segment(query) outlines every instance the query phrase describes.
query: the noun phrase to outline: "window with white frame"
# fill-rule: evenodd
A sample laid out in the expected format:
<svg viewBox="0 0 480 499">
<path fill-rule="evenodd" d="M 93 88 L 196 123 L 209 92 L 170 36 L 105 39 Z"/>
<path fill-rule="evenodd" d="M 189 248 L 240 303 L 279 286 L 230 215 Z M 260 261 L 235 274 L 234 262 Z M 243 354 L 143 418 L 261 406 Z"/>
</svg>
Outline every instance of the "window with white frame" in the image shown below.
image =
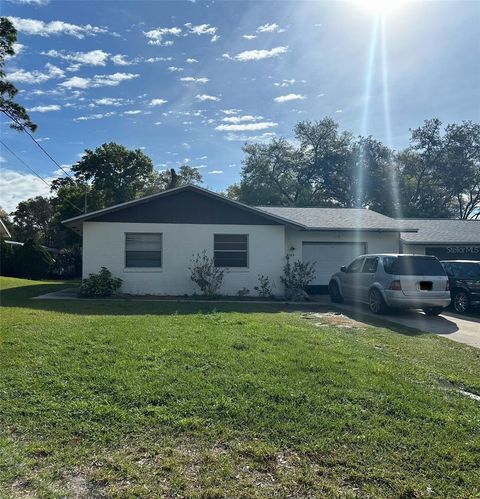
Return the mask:
<svg viewBox="0 0 480 499">
<path fill-rule="evenodd" d="M 125 233 L 125 267 L 130 268 L 162 268 L 162 233 Z"/>
<path fill-rule="evenodd" d="M 214 234 L 214 261 L 215 267 L 244 268 L 248 267 L 248 234 Z"/>
</svg>

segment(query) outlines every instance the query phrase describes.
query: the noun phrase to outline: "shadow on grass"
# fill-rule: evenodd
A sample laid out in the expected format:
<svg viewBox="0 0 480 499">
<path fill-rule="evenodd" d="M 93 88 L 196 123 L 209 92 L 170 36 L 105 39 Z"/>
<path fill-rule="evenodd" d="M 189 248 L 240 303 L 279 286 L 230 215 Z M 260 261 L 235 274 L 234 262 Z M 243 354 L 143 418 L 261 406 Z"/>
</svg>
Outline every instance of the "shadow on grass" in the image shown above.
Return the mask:
<svg viewBox="0 0 480 499">
<path fill-rule="evenodd" d="M 62 283 L 46 282 L 42 284 L 29 284 L 5 289 L 0 291 L 0 304 L 5 307 L 20 308 L 81 315 L 82 316 L 94 315 L 117 316 L 146 315 L 186 315 L 217 312 L 260 313 L 300 312 L 305 313 L 339 312 L 352 319 L 362 322 L 369 326 L 382 327 L 396 333 L 411 336 L 422 335 L 426 333 L 410 327 L 393 323 L 378 317 L 372 317 L 359 308 L 353 311 L 349 310 L 337 309 L 334 305 L 311 302 L 303 304 L 290 304 L 282 302 L 260 303 L 252 301 L 229 303 L 224 303 L 217 301 L 205 302 L 165 301 L 148 301 L 140 299 L 96 300 L 52 300 L 46 299 L 36 300 L 32 299 L 40 295 L 72 287 L 75 282 L 60 282 Z"/>
</svg>

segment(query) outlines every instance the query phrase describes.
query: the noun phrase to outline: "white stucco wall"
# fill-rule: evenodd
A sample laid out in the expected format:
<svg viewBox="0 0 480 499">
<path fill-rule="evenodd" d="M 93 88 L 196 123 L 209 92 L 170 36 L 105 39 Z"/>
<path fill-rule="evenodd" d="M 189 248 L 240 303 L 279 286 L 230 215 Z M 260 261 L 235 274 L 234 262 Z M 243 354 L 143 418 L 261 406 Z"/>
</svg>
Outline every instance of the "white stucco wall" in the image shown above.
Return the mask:
<svg viewBox="0 0 480 499">
<path fill-rule="evenodd" d="M 402 253 L 409 254 L 425 255 L 425 245 L 421 245 L 411 244 L 402 243 Z M 433 245 L 428 245 L 431 246 L 435 246 Z"/>
<path fill-rule="evenodd" d="M 201 252 L 205 249 L 209 256 L 213 256 L 213 237 L 216 233 L 249 234 L 249 269 L 232 269 L 225 275 L 222 294 L 236 295 L 239 290 L 245 287 L 250 290 L 251 295 L 255 295 L 254 286 L 258 284 L 258 274 L 268 275 L 275 284 L 274 292 L 281 294 L 282 288 L 279 279 L 284 264 L 285 252 L 284 226 L 252 225 L 254 226 L 238 225 L 169 224 L 118 223 L 85 222 L 83 228 L 83 277 L 99 271 L 100 267 L 105 266 L 116 276 L 123 279 L 122 292 L 133 294 L 179 295 L 192 294 L 199 291 L 191 280 L 188 268 L 191 264 L 192 254 Z M 163 268 L 154 270 L 125 268 L 125 236 L 126 232 L 157 232 L 163 234 Z"/>
<path fill-rule="evenodd" d="M 287 228 L 285 239 L 285 251 L 292 255 L 294 260 L 302 259 L 302 242 L 336 242 L 340 243 L 349 242 L 367 242 L 367 253 L 399 253 L 399 234 L 395 232 L 376 232 L 366 231 L 362 232 L 332 231 L 306 232 Z"/>
</svg>

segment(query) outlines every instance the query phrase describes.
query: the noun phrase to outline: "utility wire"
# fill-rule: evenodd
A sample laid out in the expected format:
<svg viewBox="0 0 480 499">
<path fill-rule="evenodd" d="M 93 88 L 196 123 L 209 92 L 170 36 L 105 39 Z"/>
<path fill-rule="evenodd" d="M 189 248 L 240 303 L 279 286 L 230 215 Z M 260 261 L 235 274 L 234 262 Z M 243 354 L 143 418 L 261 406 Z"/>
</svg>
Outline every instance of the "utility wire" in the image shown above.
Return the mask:
<svg viewBox="0 0 480 499">
<path fill-rule="evenodd" d="M 13 121 L 20 127 L 22 131 L 26 133 L 30 138 L 42 151 L 51 161 L 69 177 L 72 178 L 68 171 L 63 168 L 50 154 L 33 136 L 15 117 L 6 112 L 7 111 L 1 110 L 7 117 Z"/>
<path fill-rule="evenodd" d="M 46 185 L 50 188 L 51 188 L 51 184 L 50 184 L 42 177 L 21 158 L 1 140 L 0 139 L 0 144 L 11 154 L 19 161 L 37 177 Z M 84 213 L 84 211 L 74 204 L 69 200 L 65 198 L 64 199 L 64 200 L 77 210 L 81 212 L 82 213 Z"/>
</svg>

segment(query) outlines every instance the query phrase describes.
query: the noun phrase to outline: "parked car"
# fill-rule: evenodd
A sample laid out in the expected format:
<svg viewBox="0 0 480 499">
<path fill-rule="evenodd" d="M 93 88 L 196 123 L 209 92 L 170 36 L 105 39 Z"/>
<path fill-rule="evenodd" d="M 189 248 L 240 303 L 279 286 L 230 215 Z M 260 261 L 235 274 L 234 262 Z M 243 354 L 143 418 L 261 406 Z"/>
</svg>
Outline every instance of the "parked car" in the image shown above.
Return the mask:
<svg viewBox="0 0 480 499">
<path fill-rule="evenodd" d="M 449 281 L 444 269 L 439 260 L 433 256 L 408 255 L 400 254 L 368 254 L 356 258 L 348 267 L 342 266 L 341 271 L 333 275 L 328 286 L 332 302 L 350 301 L 366 303 L 374 314 L 384 313 L 388 307 L 406 309 L 422 309 L 428 315 L 439 315 L 451 302 L 449 287 Z"/>
<path fill-rule="evenodd" d="M 480 304 L 480 261 L 458 260 L 453 261 L 441 261 L 449 279 L 452 305 L 455 310 L 460 313 L 465 313 L 474 305 Z"/>
</svg>

